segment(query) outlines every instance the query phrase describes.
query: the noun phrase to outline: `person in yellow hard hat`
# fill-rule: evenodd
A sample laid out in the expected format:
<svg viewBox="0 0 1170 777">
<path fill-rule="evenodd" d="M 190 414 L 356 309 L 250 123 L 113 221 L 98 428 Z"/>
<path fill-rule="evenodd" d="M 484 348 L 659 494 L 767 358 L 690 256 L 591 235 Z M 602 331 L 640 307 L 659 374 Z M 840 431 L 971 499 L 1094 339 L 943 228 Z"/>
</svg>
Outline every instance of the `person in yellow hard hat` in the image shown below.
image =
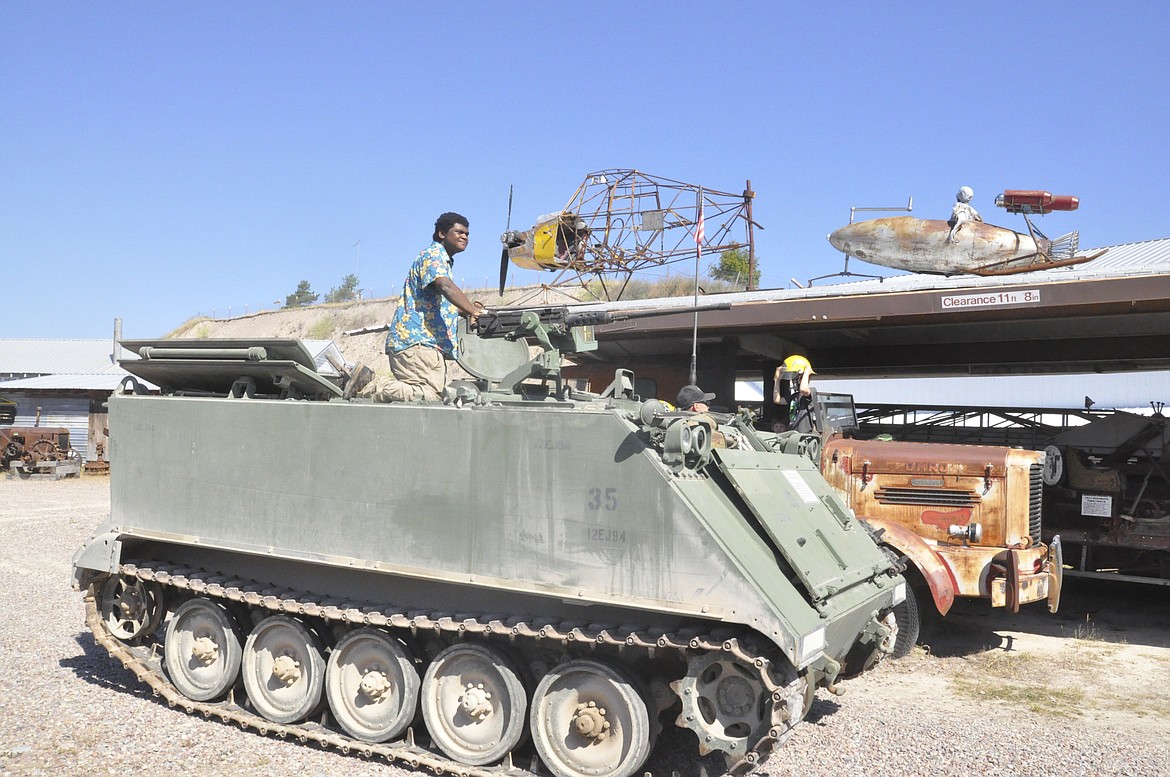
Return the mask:
<svg viewBox="0 0 1170 777">
<path fill-rule="evenodd" d="M 785 419 L 787 429 L 809 432 L 814 431 L 813 415 L 810 381 L 815 372 L 807 358 L 799 355 L 791 355 L 775 370 L 773 398 L 774 403 L 787 409 Z"/>
</svg>

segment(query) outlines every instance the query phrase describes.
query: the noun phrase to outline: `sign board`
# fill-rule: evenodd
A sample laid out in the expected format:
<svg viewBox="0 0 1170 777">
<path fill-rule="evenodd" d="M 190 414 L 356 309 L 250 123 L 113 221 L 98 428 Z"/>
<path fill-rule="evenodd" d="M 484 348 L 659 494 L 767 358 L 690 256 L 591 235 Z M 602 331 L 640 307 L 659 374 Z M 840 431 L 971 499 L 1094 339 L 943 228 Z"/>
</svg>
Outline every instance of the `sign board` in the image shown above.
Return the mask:
<svg viewBox="0 0 1170 777">
<path fill-rule="evenodd" d="M 998 291 L 989 291 L 975 294 L 945 295 L 940 298 L 941 307 L 945 310 L 979 308 L 1009 305 L 1021 305 L 1040 304 L 1040 289 L 1030 289 L 1028 290 Z"/>
<path fill-rule="evenodd" d="M 1105 495 L 1082 494 L 1081 499 L 1081 511 L 1083 516 L 1087 516 L 1108 518 L 1112 516 L 1112 497 Z"/>
</svg>

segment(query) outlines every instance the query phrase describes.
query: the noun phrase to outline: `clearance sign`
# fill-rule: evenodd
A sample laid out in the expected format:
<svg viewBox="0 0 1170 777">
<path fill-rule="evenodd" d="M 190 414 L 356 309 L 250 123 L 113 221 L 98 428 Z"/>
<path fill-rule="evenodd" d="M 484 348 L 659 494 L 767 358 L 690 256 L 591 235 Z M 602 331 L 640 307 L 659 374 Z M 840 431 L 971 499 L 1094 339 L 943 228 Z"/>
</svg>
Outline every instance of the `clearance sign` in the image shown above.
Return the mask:
<svg viewBox="0 0 1170 777">
<path fill-rule="evenodd" d="M 957 310 L 1012 305 L 1018 305 L 1039 304 L 1041 297 L 1039 288 L 1028 290 L 1002 291 L 991 291 L 971 294 L 953 295 L 948 295 L 940 297 L 940 302 L 942 310 Z"/>
</svg>

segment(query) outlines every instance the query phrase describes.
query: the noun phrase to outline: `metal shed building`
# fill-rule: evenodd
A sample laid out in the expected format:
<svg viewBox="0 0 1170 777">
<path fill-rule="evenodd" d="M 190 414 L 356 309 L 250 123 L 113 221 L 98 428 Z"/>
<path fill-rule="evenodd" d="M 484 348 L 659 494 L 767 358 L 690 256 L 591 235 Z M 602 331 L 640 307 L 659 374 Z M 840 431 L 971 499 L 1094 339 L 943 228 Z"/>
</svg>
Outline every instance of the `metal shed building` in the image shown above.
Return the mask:
<svg viewBox="0 0 1170 777">
<path fill-rule="evenodd" d="M 85 462 L 98 459 L 98 444 L 107 450 L 108 441 L 106 401 L 128 373 L 118 365 L 117 359 L 136 359 L 137 355 L 114 344 L 112 339 L 62 340 L 0 339 L 0 397 L 16 404 L 14 426 L 66 427 L 69 431 L 71 445 Z M 335 376 L 339 374 L 334 364 L 345 363 L 341 353 L 332 340 L 305 340 L 304 344 L 313 356 L 320 373 Z"/>
<path fill-rule="evenodd" d="M 116 364 L 115 353 L 120 351 L 111 339 L 40 340 L 33 339 L 0 339 L 0 396 L 16 404 L 15 426 L 65 427 L 69 430 L 71 444 L 85 462 L 97 459 L 97 444 L 105 445 L 106 417 L 105 401 L 127 373 Z"/>
</svg>

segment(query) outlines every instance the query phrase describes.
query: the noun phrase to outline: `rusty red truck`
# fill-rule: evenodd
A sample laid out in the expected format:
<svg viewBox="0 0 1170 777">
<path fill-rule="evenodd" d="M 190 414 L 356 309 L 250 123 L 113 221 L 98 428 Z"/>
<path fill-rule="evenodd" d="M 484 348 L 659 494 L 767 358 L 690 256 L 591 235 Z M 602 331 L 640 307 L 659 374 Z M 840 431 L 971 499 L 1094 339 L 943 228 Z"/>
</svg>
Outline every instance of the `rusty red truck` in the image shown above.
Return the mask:
<svg viewBox="0 0 1170 777">
<path fill-rule="evenodd" d="M 857 516 L 879 532 L 881 543 L 906 558 L 906 576 L 911 588 L 906 601 L 896 612 L 900 627 L 894 656 L 907 654 L 918 639 L 920 607 L 929 602 L 944 616 L 956 597 L 981 598 L 1015 613 L 1024 604 L 1046 601 L 1052 613 L 1059 607 L 1063 563 L 1059 536 L 1042 541 L 1043 479 L 1045 452 L 1006 447 L 855 439 L 856 419 L 852 395 L 813 392 L 822 439 L 821 470 L 826 480 L 839 491 Z"/>
</svg>

